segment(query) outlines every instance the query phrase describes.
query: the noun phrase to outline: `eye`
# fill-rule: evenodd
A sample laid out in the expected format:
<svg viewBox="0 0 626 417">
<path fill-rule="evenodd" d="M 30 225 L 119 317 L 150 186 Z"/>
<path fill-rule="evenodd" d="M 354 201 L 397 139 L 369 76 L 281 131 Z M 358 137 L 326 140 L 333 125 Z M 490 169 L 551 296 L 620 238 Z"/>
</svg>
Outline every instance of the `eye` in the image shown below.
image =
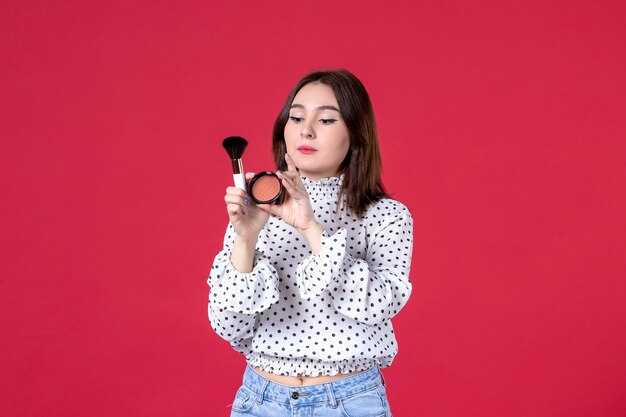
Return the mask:
<svg viewBox="0 0 626 417">
<path fill-rule="evenodd" d="M 298 123 L 304 120 L 305 119 L 301 117 L 291 116 L 288 118 L 295 123 Z"/>
<path fill-rule="evenodd" d="M 320 123 L 324 125 L 329 125 L 334 123 L 338 120 L 336 119 L 319 119 Z"/>
</svg>

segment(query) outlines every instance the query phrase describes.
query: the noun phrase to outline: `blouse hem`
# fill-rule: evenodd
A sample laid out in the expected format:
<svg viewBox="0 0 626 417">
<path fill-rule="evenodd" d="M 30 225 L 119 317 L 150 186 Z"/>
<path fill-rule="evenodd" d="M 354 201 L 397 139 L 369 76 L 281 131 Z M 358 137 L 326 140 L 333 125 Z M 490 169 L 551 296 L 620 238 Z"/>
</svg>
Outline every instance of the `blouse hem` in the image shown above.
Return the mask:
<svg viewBox="0 0 626 417">
<path fill-rule="evenodd" d="M 340 374 L 346 374 L 354 372 L 365 371 L 375 366 L 384 368 L 390 365 L 390 361 L 383 359 L 366 359 L 343 361 L 330 361 L 326 362 L 314 359 L 300 358 L 283 358 L 267 356 L 257 352 L 253 352 L 245 356 L 249 365 L 259 367 L 266 371 L 277 375 L 286 376 L 306 376 L 310 377 L 325 376 L 334 376 Z"/>
</svg>

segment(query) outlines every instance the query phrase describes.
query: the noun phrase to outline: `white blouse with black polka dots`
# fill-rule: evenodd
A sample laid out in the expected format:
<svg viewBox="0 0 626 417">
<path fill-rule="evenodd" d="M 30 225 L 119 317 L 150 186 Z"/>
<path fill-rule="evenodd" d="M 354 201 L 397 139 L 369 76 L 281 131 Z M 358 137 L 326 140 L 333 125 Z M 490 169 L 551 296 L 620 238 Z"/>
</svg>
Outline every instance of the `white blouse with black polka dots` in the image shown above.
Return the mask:
<svg viewBox="0 0 626 417">
<path fill-rule="evenodd" d="M 279 375 L 304 376 L 333 375 L 368 369 L 376 365 L 383 367 L 389 366 L 397 352 L 397 345 L 390 319 L 405 305 L 411 292 L 409 277 L 412 248 L 412 219 L 407 207 L 387 197 L 371 205 L 361 220 L 337 203 L 342 176 L 314 181 L 302 177 L 318 222 L 326 229 L 321 239 L 323 247 L 319 254 L 313 256 L 307 242 L 297 231 L 280 219 L 272 216 L 258 238 L 253 271 L 249 273 L 241 273 L 234 268 L 229 259 L 234 235 L 233 226 L 228 224 L 223 249 L 216 257 L 208 280 L 211 289 L 209 297 L 209 319 L 214 330 L 237 350 L 245 355 L 249 364 Z"/>
</svg>

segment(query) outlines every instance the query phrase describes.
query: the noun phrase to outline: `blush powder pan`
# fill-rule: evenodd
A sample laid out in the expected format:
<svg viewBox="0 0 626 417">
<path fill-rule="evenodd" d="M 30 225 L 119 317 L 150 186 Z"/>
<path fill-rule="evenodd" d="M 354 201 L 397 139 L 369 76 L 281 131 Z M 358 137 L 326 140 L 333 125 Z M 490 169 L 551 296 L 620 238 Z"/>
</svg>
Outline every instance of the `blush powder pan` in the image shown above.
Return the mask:
<svg viewBox="0 0 626 417">
<path fill-rule="evenodd" d="M 279 178 L 272 172 L 267 171 L 265 172 L 260 172 L 253 177 L 248 185 L 248 192 L 253 201 L 258 204 L 281 204 L 284 198 L 284 188 Z"/>
</svg>

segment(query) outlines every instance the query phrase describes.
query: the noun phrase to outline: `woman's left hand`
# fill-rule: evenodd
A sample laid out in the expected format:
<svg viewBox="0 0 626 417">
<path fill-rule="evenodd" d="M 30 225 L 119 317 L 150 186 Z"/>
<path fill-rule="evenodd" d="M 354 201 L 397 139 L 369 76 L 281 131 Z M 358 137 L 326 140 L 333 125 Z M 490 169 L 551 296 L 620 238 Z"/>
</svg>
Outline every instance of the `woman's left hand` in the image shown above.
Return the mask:
<svg viewBox="0 0 626 417">
<path fill-rule="evenodd" d="M 282 172 L 278 170 L 277 174 L 286 190 L 288 195 L 284 202 L 280 205 L 269 205 L 263 204 L 258 207 L 278 217 L 301 232 L 309 230 L 317 225 L 308 194 L 293 161 L 289 155 L 285 153 L 285 160 L 287 164 L 288 170 Z"/>
</svg>

